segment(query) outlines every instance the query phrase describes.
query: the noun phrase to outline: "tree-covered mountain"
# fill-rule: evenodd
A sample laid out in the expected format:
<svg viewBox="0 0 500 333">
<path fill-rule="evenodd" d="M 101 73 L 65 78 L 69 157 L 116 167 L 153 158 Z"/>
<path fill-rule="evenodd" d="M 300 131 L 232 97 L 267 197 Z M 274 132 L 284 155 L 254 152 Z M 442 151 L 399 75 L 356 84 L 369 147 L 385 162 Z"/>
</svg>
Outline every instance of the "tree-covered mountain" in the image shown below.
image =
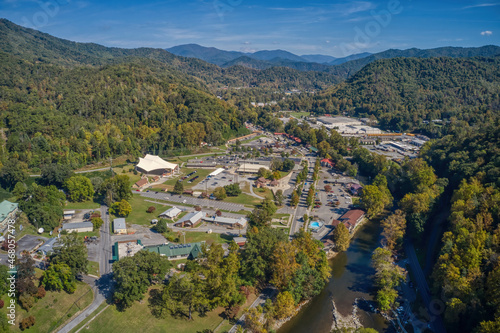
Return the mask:
<svg viewBox="0 0 500 333">
<path fill-rule="evenodd" d="M 444 123 L 462 121 L 470 124 L 485 123 L 497 117 L 500 110 L 500 57 L 484 58 L 457 59 L 440 57 L 424 59 L 410 58 L 400 58 L 379 60 L 369 64 L 345 82 L 336 86 L 330 90 L 315 97 L 310 101 L 312 109 L 319 114 L 330 113 L 346 113 L 350 115 L 364 116 L 373 115 L 378 119 L 382 127 L 399 131 L 408 131 L 419 127 L 430 134 L 441 129 L 432 125 L 432 120 L 443 120 Z"/>
<path fill-rule="evenodd" d="M 99 66 L 129 62 L 137 58 L 146 58 L 159 61 L 165 64 L 170 71 L 183 75 L 189 75 L 202 80 L 214 91 L 218 88 L 225 87 L 245 87 L 258 86 L 285 89 L 314 89 L 323 88 L 339 81 L 343 78 L 335 74 L 323 73 L 305 73 L 295 70 L 276 67 L 263 72 L 240 66 L 224 69 L 199 59 L 177 56 L 162 49 L 144 48 L 131 49 L 111 48 L 92 43 L 78 43 L 62 39 L 31 29 L 19 26 L 5 19 L 0 19 L 0 50 L 28 61 L 32 62 L 53 64 L 71 68 L 77 66 Z"/>
<path fill-rule="evenodd" d="M 302 58 L 308 61 L 322 64 L 326 64 L 337 59 L 338 58 L 333 57 L 333 56 L 317 54 L 310 54 L 308 55 L 301 55 Z"/>
<path fill-rule="evenodd" d="M 228 51 L 222 50 L 212 47 L 206 47 L 196 44 L 184 44 L 165 49 L 171 53 L 180 56 L 200 59 L 210 63 L 215 64 L 220 66 L 232 60 L 240 57 L 245 55 L 245 53 L 236 51 Z"/>
<path fill-rule="evenodd" d="M 0 52 L 0 126 L 6 131 L 8 139 L 5 143 L 6 154 L 2 154 L 3 161 L 13 158 L 26 162 L 29 167 L 37 167 L 44 164 L 59 163 L 77 167 L 112 156 L 127 154 L 138 156 L 147 151 L 165 152 L 171 150 L 199 146 L 201 141 L 220 144 L 230 137 L 247 131 L 243 125 L 244 118 L 241 112 L 209 93 L 206 85 L 172 73 L 166 65 L 156 60 L 138 59 L 125 63 L 94 67 L 82 66 L 70 68 L 49 64 L 34 63 Z"/>
</svg>

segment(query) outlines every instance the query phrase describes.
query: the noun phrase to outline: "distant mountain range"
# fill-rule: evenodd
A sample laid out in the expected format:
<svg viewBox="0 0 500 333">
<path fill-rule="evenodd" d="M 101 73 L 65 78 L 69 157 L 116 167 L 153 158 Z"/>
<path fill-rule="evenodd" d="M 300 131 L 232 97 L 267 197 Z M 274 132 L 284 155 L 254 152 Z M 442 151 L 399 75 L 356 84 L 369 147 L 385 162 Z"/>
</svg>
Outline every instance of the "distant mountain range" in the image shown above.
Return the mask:
<svg viewBox="0 0 500 333">
<path fill-rule="evenodd" d="M 339 67 L 343 72 L 354 73 L 366 65 L 376 60 L 403 57 L 425 58 L 438 57 L 466 58 L 470 57 L 483 56 L 487 57 L 500 55 L 500 47 L 492 45 L 480 47 L 463 48 L 461 47 L 443 47 L 432 49 L 421 49 L 413 48 L 404 50 L 392 49 L 373 54 L 369 53 L 360 53 L 341 58 L 336 58 L 331 56 L 318 54 L 312 55 L 305 55 L 299 56 L 287 51 L 281 50 L 260 51 L 253 53 L 247 53 L 235 51 L 226 51 L 211 47 L 206 47 L 195 44 L 185 44 L 166 49 L 167 51 L 176 55 L 181 56 L 200 59 L 219 66 L 225 68 L 238 65 L 254 69 L 265 69 L 278 66 L 283 67 L 287 67 L 303 71 L 339 72 L 331 67 Z"/>
<path fill-rule="evenodd" d="M 172 47 L 165 50 L 176 55 L 187 57 L 200 59 L 222 67 L 228 67 L 237 64 L 247 64 L 248 67 L 262 69 L 286 63 L 291 66 L 290 62 L 303 63 L 314 63 L 326 65 L 337 65 L 349 61 L 369 56 L 371 53 L 364 53 L 356 54 L 341 58 L 336 58 L 332 56 L 318 54 L 312 55 L 304 55 L 300 56 L 284 50 L 265 50 L 252 53 L 247 53 L 235 51 L 228 51 L 222 50 L 212 47 L 206 47 L 196 44 L 186 44 Z M 251 61 L 251 59 L 258 60 L 257 62 Z M 308 67 L 303 65 L 301 67 Z"/>
</svg>

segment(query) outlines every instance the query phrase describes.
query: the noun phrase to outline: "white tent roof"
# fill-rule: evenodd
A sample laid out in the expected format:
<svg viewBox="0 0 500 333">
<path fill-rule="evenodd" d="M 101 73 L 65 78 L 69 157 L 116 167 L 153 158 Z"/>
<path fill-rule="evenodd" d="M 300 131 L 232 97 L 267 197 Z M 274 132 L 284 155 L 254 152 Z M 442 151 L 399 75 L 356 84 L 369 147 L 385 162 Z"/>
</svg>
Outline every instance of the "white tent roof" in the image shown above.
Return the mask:
<svg viewBox="0 0 500 333">
<path fill-rule="evenodd" d="M 168 162 L 157 156 L 148 154 L 143 158 L 139 158 L 139 162 L 136 166 L 146 171 L 147 172 L 149 172 L 153 170 L 164 169 L 175 169 L 178 165 L 173 163 Z"/>
</svg>

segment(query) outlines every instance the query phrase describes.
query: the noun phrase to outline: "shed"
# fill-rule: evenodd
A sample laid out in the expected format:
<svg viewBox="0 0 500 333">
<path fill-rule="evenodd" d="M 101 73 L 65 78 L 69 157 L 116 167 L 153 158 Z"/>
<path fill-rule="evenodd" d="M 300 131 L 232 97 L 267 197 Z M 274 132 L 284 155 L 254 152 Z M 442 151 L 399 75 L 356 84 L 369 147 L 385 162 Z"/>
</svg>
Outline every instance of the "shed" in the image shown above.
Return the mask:
<svg viewBox="0 0 500 333">
<path fill-rule="evenodd" d="M 126 234 L 127 232 L 126 223 L 125 218 L 117 218 L 113 220 L 113 232 L 116 234 Z"/>
</svg>

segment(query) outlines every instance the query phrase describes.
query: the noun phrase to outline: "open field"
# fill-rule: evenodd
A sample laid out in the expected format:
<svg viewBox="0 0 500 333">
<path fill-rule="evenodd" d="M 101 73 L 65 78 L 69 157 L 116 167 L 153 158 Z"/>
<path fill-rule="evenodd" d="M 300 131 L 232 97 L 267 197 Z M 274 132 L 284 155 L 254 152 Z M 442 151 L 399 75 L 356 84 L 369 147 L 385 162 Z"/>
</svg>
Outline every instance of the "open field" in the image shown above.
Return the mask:
<svg viewBox="0 0 500 333">
<path fill-rule="evenodd" d="M 159 204 L 146 201 L 147 198 L 142 197 L 139 195 L 133 195 L 129 201 L 132 207 L 132 211 L 126 219 L 128 224 L 150 225 L 151 219 L 156 219 L 159 214 L 172 207 L 171 205 L 164 204 Z M 147 213 L 147 209 L 151 206 L 153 206 L 157 209 L 152 213 Z"/>
<path fill-rule="evenodd" d="M 89 329 L 82 330 L 82 332 L 93 332 L 97 333 L 104 332 L 120 332 L 124 333 L 141 332 L 146 332 L 168 333 L 172 332 L 181 333 L 191 333 L 201 331 L 208 329 L 214 330 L 223 319 L 221 315 L 223 308 L 218 308 L 208 313 L 204 316 L 200 316 L 196 313 L 193 314 L 193 320 L 190 321 L 186 318 L 176 318 L 169 316 L 159 319 L 152 316 L 148 300 L 149 296 L 147 294 L 142 302 L 136 302 L 128 309 L 122 312 L 118 311 L 114 305 L 110 306 L 88 325 Z M 160 287 L 154 287 L 153 289 L 157 289 Z"/>
<path fill-rule="evenodd" d="M 94 261 L 89 261 L 88 264 L 88 274 L 94 275 L 96 276 L 100 276 L 99 269 L 99 263 Z"/>
<path fill-rule="evenodd" d="M 34 333 L 45 333 L 51 331 L 56 327 L 62 326 L 64 322 L 70 319 L 74 314 L 88 306 L 93 300 L 93 294 L 90 287 L 86 284 L 82 282 L 77 282 L 77 290 L 72 294 L 68 294 L 64 291 L 58 292 L 47 291 L 46 296 L 38 300 L 29 312 L 16 305 L 16 326 L 12 326 L 10 332 L 21 332 L 19 326 L 19 322 L 23 319 L 31 315 L 35 317 L 36 324 L 28 330 Z M 3 299 L 7 304 L 8 299 L 5 295 Z M 37 277 L 41 274 L 37 269 Z"/>
<path fill-rule="evenodd" d="M 301 118 L 302 116 L 306 116 L 306 117 L 310 115 L 310 112 L 291 112 L 286 115 L 290 115 L 297 118 Z"/>
<path fill-rule="evenodd" d="M 193 175 L 183 181 L 184 190 L 188 190 L 199 183 L 201 181 L 205 179 L 207 175 L 208 175 L 216 169 L 206 169 L 182 168 L 180 171 L 180 175 L 168 180 L 162 184 L 153 188 L 153 190 L 159 189 L 163 190 L 168 189 L 169 191 L 173 190 L 173 187 L 180 177 L 188 174 L 196 170 L 198 171 Z M 188 183 L 189 180 L 196 176 L 200 177 L 191 183 Z"/>
<path fill-rule="evenodd" d="M 193 232 L 187 231 L 185 232 L 186 236 L 185 237 L 186 243 L 189 243 L 205 241 L 208 243 L 206 244 L 218 243 L 222 244 L 225 243 L 229 243 L 232 241 L 233 237 L 232 237 L 222 234 L 213 233 L 209 234 L 205 232 Z M 184 241 L 184 237 L 182 235 L 179 240 Z"/>
</svg>

